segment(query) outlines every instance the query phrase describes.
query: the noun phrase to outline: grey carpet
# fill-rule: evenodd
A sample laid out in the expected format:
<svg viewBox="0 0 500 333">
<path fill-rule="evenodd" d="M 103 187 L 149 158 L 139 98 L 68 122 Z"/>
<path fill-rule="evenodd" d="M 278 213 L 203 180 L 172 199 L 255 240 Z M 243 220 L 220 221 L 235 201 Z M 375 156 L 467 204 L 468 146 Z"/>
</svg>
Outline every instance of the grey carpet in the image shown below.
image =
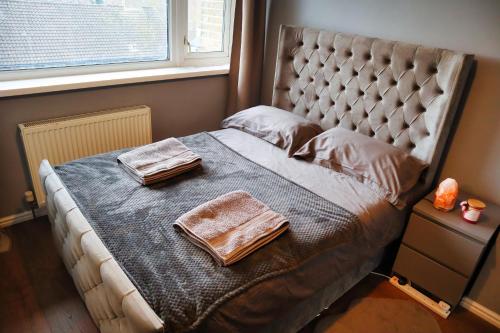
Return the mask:
<svg viewBox="0 0 500 333">
<path fill-rule="evenodd" d="M 430 312 L 422 306 L 412 301 L 406 300 L 367 297 L 359 299 L 353 301 L 347 311 L 343 313 L 334 315 L 326 316 L 317 323 L 313 333 L 364 333 L 368 332 L 373 333 L 441 333 L 438 323 Z"/>
</svg>

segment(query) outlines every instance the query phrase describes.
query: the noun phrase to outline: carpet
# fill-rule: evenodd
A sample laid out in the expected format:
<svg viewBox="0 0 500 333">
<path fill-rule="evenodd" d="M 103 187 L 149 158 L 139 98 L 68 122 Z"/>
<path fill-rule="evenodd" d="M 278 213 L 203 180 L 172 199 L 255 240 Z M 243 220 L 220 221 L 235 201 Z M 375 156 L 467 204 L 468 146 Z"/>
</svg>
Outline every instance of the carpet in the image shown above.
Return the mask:
<svg viewBox="0 0 500 333">
<path fill-rule="evenodd" d="M 430 312 L 422 306 L 411 301 L 405 300 L 382 298 L 373 298 L 367 297 L 355 300 L 351 303 L 347 311 L 339 314 L 328 315 L 318 321 L 314 329 L 314 333 L 363 333 L 367 332 L 374 333 L 441 333 L 438 323 Z"/>
</svg>

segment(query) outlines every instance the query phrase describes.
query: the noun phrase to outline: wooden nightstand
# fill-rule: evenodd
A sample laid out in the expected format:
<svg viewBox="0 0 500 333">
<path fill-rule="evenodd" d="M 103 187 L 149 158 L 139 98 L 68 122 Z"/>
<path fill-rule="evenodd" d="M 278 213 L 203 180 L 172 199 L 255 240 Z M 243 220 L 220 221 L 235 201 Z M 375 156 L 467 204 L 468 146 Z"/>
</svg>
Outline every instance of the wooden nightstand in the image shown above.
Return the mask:
<svg viewBox="0 0 500 333">
<path fill-rule="evenodd" d="M 397 255 L 393 270 L 398 276 L 408 279 L 411 283 L 429 292 L 453 307 L 459 304 L 464 293 L 473 278 L 480 262 L 485 253 L 488 244 L 494 235 L 500 221 L 500 207 L 485 201 L 487 205 L 478 223 L 474 225 L 466 222 L 462 219 L 459 205 L 460 201 L 474 196 L 464 193 L 459 196 L 455 209 L 450 212 L 442 212 L 434 208 L 432 203 L 433 194 L 428 195 L 414 206 L 410 219 Z"/>
</svg>

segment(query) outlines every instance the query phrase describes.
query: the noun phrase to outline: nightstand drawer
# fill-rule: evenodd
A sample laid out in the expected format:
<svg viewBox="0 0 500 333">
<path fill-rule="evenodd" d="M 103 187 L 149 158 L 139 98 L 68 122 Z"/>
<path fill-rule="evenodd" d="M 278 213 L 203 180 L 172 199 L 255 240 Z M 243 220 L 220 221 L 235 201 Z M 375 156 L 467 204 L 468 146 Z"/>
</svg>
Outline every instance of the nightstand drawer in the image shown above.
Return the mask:
<svg viewBox="0 0 500 333">
<path fill-rule="evenodd" d="M 412 282 L 444 300 L 452 305 L 457 305 L 459 302 L 467 284 L 467 279 L 459 274 L 450 270 L 402 244 L 400 247 L 393 270 L 397 273 L 407 278 Z"/>
<path fill-rule="evenodd" d="M 449 229 L 413 213 L 404 236 L 403 242 L 418 251 L 467 277 L 472 275 L 478 259 L 483 251 L 483 245 Z"/>
</svg>

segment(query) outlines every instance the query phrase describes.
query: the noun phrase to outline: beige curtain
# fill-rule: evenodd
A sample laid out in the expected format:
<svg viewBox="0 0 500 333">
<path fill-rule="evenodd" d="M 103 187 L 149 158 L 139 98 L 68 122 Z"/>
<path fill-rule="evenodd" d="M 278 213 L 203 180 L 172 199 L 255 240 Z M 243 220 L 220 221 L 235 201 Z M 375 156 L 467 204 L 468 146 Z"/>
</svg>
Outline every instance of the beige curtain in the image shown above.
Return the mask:
<svg viewBox="0 0 500 333">
<path fill-rule="evenodd" d="M 226 114 L 230 115 L 242 110 L 259 104 L 260 98 L 265 35 L 266 0 L 236 0 L 235 9 L 233 39 L 231 54 L 229 78 L 229 93 Z"/>
</svg>

